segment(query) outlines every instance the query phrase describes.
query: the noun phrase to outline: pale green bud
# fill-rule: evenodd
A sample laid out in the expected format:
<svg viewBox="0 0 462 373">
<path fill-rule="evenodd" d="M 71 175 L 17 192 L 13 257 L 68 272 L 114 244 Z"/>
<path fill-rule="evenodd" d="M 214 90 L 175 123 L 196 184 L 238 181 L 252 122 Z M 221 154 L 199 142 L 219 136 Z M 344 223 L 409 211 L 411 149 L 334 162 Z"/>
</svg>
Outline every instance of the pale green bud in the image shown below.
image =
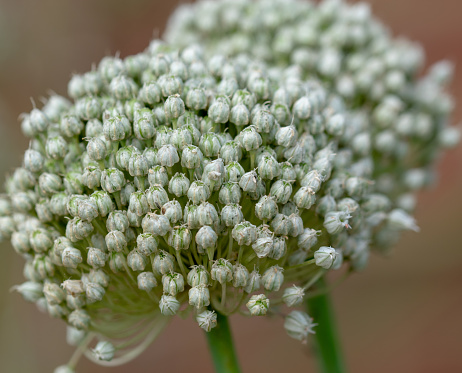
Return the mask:
<svg viewBox="0 0 462 373">
<path fill-rule="evenodd" d="M 316 214 L 320 215 L 321 216 L 325 216 L 327 213 L 338 210 L 347 211 L 348 206 L 343 205 L 339 206 L 333 197 L 329 195 L 325 195 L 324 197 L 320 198 L 316 206 Z"/>
<path fill-rule="evenodd" d="M 278 211 L 278 207 L 276 202 L 273 197 L 267 196 L 263 196 L 255 206 L 255 213 L 256 215 L 260 220 L 267 221 L 272 219 L 277 215 Z"/>
<path fill-rule="evenodd" d="M 113 193 L 121 190 L 126 183 L 125 178 L 123 172 L 115 168 L 106 169 L 102 172 L 101 179 L 101 186 L 103 190 L 109 193 Z"/>
<path fill-rule="evenodd" d="M 92 351 L 93 354 L 97 360 L 106 361 L 111 361 L 113 358 L 116 350 L 114 346 L 110 342 L 106 341 L 99 341 L 96 346 Z"/>
<path fill-rule="evenodd" d="M 257 191 L 257 181 L 258 183 L 257 175 L 255 171 L 251 171 L 246 173 L 240 178 L 239 185 L 241 187 L 244 192 L 253 193 Z"/>
<path fill-rule="evenodd" d="M 314 204 L 316 200 L 316 196 L 314 191 L 311 189 L 307 187 L 301 187 L 295 194 L 293 198 L 293 200 L 297 207 L 301 209 L 309 209 Z"/>
<path fill-rule="evenodd" d="M 222 209 L 221 214 L 221 218 L 223 223 L 228 227 L 235 226 L 241 222 L 244 218 L 241 209 L 242 209 L 240 205 L 236 204 L 228 204 Z"/>
<path fill-rule="evenodd" d="M 81 181 L 83 185 L 90 189 L 94 189 L 99 188 L 101 184 L 101 180 L 102 172 L 98 167 L 92 166 L 90 166 L 85 168 L 84 172 L 82 175 Z"/>
<path fill-rule="evenodd" d="M 195 238 L 198 248 L 199 253 L 205 253 L 205 250 L 213 248 L 215 248 L 218 238 L 218 237 L 216 233 L 210 226 L 204 225 L 198 231 Z"/>
<path fill-rule="evenodd" d="M 164 188 L 168 183 L 168 174 L 165 168 L 161 166 L 158 165 L 148 170 L 148 180 L 150 185 L 152 186 L 156 184 L 160 185 Z"/>
<path fill-rule="evenodd" d="M 178 94 L 174 94 L 176 95 L 169 96 L 165 102 L 164 105 L 165 116 L 170 119 L 176 119 L 183 115 L 185 111 L 185 105 L 183 101 Z"/>
<path fill-rule="evenodd" d="M 214 157 L 218 156 L 220 150 L 222 145 L 217 134 L 213 133 L 214 132 L 210 132 L 202 135 L 199 144 L 200 149 L 205 156 L 208 157 Z"/>
<path fill-rule="evenodd" d="M 256 254 L 258 258 L 263 258 L 267 256 L 271 251 L 273 247 L 273 238 L 269 237 L 261 237 L 263 238 L 258 238 L 252 246 L 252 247 Z"/>
<path fill-rule="evenodd" d="M 11 289 L 18 291 L 23 297 L 26 301 L 32 302 L 34 303 L 38 301 L 43 295 L 42 288 L 43 290 L 42 284 L 37 282 L 28 281 L 20 285 L 15 286 Z"/>
<path fill-rule="evenodd" d="M 161 209 L 163 205 L 167 203 L 169 201 L 167 192 L 165 190 L 162 186 L 158 184 L 155 184 L 146 190 L 145 194 L 150 208 L 154 210 L 159 209 Z"/>
<path fill-rule="evenodd" d="M 191 109 L 197 111 L 206 109 L 207 105 L 207 97 L 205 92 L 203 88 L 195 88 L 189 90 L 186 97 L 186 105 Z"/>
<path fill-rule="evenodd" d="M 244 129 L 243 129 L 239 135 L 239 136 L 238 140 L 240 144 L 246 151 L 250 151 L 257 150 L 262 144 L 262 139 L 260 135 L 254 126 L 249 126 Z"/>
<path fill-rule="evenodd" d="M 158 254 L 152 259 L 152 266 L 154 273 L 161 274 L 163 275 L 174 271 L 175 262 L 174 257 L 170 254 L 162 250 L 160 250 Z"/>
<path fill-rule="evenodd" d="M 65 267 L 73 268 L 77 268 L 80 263 L 83 261 L 81 253 L 78 249 L 72 247 L 68 247 L 63 250 L 62 255 L 62 262 Z"/>
<path fill-rule="evenodd" d="M 146 196 L 143 191 L 137 191 L 139 192 L 132 193 L 130 197 L 129 206 L 129 211 L 136 214 L 136 215 L 140 217 L 144 215 L 149 211 L 149 207 L 148 202 Z"/>
<path fill-rule="evenodd" d="M 302 303 L 305 294 L 304 289 L 295 285 L 292 285 L 294 286 L 285 289 L 282 298 L 285 304 L 289 307 L 297 306 L 298 305 Z"/>
<path fill-rule="evenodd" d="M 180 197 L 187 194 L 188 191 L 190 187 L 190 182 L 188 178 L 182 173 L 176 173 L 170 180 L 168 189 L 170 193 L 174 194 L 175 196 Z"/>
<path fill-rule="evenodd" d="M 196 316 L 196 320 L 201 328 L 206 332 L 210 332 L 213 328 L 217 326 L 217 316 L 215 312 L 213 311 L 206 310 Z"/>
<path fill-rule="evenodd" d="M 195 169 L 199 167 L 203 159 L 203 155 L 201 150 L 197 147 L 193 145 L 189 145 L 185 147 L 184 146 L 182 153 L 181 159 L 181 163 L 182 167 L 185 167 L 189 169 Z"/>
<path fill-rule="evenodd" d="M 175 164 L 180 160 L 176 149 L 173 145 L 167 144 L 168 145 L 164 145 L 159 149 L 158 154 L 158 160 L 160 164 L 161 165 L 165 167 L 171 167 Z"/>
<path fill-rule="evenodd" d="M 145 215 L 142 221 L 142 227 L 144 233 L 150 233 L 156 236 L 164 236 L 172 229 L 170 225 L 169 219 L 163 215 L 159 215 L 155 213 L 149 213 Z"/>
<path fill-rule="evenodd" d="M 107 247 L 110 251 L 119 252 L 123 252 L 127 247 L 127 241 L 125 236 L 122 231 L 113 230 L 115 231 L 111 231 L 106 235 L 105 240 Z"/>
<path fill-rule="evenodd" d="M 213 225 L 218 223 L 219 219 L 218 214 L 215 208 L 211 203 L 207 202 L 202 202 L 197 208 L 196 212 L 199 225 L 201 226 L 208 225 Z"/>
<path fill-rule="evenodd" d="M 87 330 L 91 323 L 91 319 L 87 312 L 83 310 L 79 309 L 77 309 L 70 313 L 68 317 L 68 323 L 75 328 L 81 330 Z"/>
<path fill-rule="evenodd" d="M 94 248 L 90 247 L 89 249 L 88 247 L 87 259 L 87 263 L 95 269 L 101 268 L 104 267 L 107 259 L 107 255 L 101 250 L 98 248 Z"/>
<path fill-rule="evenodd" d="M 159 307 L 162 314 L 166 316 L 170 316 L 175 315 L 178 311 L 180 307 L 180 302 L 173 296 L 166 295 L 162 295 L 162 296 L 159 302 Z"/>
<path fill-rule="evenodd" d="M 171 272 L 173 273 L 164 274 L 162 278 L 163 290 L 164 294 L 172 296 L 178 295 L 177 294 L 184 291 L 184 280 L 182 275 L 178 273 L 175 273 Z"/>
<path fill-rule="evenodd" d="M 144 233 L 139 235 L 138 235 L 136 240 L 137 244 L 137 248 L 139 252 L 143 255 L 147 257 L 151 255 L 152 254 L 157 252 L 158 242 L 157 238 L 151 234 L 149 233 Z"/>
<path fill-rule="evenodd" d="M 313 323 L 313 319 L 309 317 L 306 313 L 299 311 L 292 311 L 285 319 L 284 327 L 288 335 L 293 338 L 301 341 L 305 344 L 309 334 L 315 334 L 315 331 L 313 329 L 317 324 Z"/>
<path fill-rule="evenodd" d="M 115 210 L 110 213 L 106 222 L 106 226 L 108 231 L 116 231 L 125 232 L 129 227 L 129 222 L 125 210 Z"/>
<path fill-rule="evenodd" d="M 147 291 L 151 291 L 153 288 L 157 286 L 157 281 L 155 278 L 154 274 L 151 272 L 142 272 L 137 276 L 137 280 L 138 288 L 141 290 Z"/>
<path fill-rule="evenodd" d="M 191 288 L 188 293 L 189 300 L 189 304 L 197 308 L 198 309 L 200 309 L 209 305 L 210 303 L 210 294 L 209 289 L 205 286 L 207 285 L 198 285 Z"/>
<path fill-rule="evenodd" d="M 333 211 L 329 212 L 325 215 L 324 223 L 323 224 L 327 231 L 331 234 L 336 234 L 341 232 L 347 228 L 351 228 L 348 223 L 348 219 L 352 217 L 348 212 L 340 211 Z"/>
<path fill-rule="evenodd" d="M 332 267 L 337 256 L 337 254 L 336 250 L 331 247 L 322 246 L 314 253 L 314 257 L 316 264 L 317 265 L 325 269 L 329 269 Z"/>
<path fill-rule="evenodd" d="M 61 285 L 68 295 L 75 296 L 77 296 L 84 293 L 85 291 L 83 282 L 80 280 L 65 280 Z"/>
<path fill-rule="evenodd" d="M 185 227 L 174 227 L 170 232 L 168 239 L 168 243 L 169 245 L 170 246 L 176 250 L 185 250 L 189 249 L 189 247 L 191 240 L 191 233 L 189 229 Z"/>
<path fill-rule="evenodd" d="M 249 310 L 251 315 L 254 316 L 259 316 L 266 315 L 267 312 L 270 304 L 270 300 L 263 294 L 258 294 L 260 295 L 254 295 L 250 297 L 250 299 L 246 305 Z"/>
<path fill-rule="evenodd" d="M 216 280 L 222 284 L 232 281 L 233 277 L 233 267 L 231 263 L 227 260 L 222 258 L 220 258 L 214 262 L 211 269 L 211 276 L 212 280 Z"/>
<path fill-rule="evenodd" d="M 101 284 L 90 282 L 86 284 L 85 285 L 85 291 L 88 304 L 91 304 L 102 300 L 104 296 L 105 292 L 105 290 Z"/>
<path fill-rule="evenodd" d="M 412 230 L 416 232 L 420 231 L 418 227 L 414 218 L 402 209 L 393 209 L 388 215 L 387 221 L 389 226 L 394 229 L 401 230 Z"/>
<path fill-rule="evenodd" d="M 233 287 L 244 287 L 247 285 L 249 278 L 249 272 L 246 267 L 239 263 L 238 263 L 233 266 Z"/>
<path fill-rule="evenodd" d="M 283 269 L 283 268 L 276 265 L 271 267 L 266 270 L 262 277 L 262 282 L 265 289 L 269 291 L 278 291 L 284 280 Z"/>
<path fill-rule="evenodd" d="M 161 213 L 168 218 L 171 224 L 173 224 L 177 222 L 182 219 L 182 210 L 181 206 L 179 202 L 175 200 L 173 200 L 164 204 L 161 209 Z"/>
</svg>

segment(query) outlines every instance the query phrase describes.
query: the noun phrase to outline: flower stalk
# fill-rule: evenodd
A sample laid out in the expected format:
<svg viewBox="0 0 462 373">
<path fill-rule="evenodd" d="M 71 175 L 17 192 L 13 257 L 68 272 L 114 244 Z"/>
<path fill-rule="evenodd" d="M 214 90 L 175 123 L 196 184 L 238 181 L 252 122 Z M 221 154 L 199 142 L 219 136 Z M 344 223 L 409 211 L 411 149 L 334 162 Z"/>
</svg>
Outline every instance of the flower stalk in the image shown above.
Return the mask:
<svg viewBox="0 0 462 373">
<path fill-rule="evenodd" d="M 336 327 L 332 305 L 329 297 L 329 293 L 325 292 L 315 297 L 308 298 L 306 301 L 307 312 L 311 315 L 318 325 L 316 327 L 316 332 L 313 337 L 315 344 L 316 353 L 320 372 L 325 373 L 343 373 L 347 372 L 343 357 Z M 326 288 L 326 281 L 322 276 L 318 281 L 316 285 L 322 288 Z"/>
<path fill-rule="evenodd" d="M 228 318 L 217 311 L 217 327 L 213 328 L 210 332 L 206 333 L 209 349 L 212 356 L 214 367 L 216 372 L 225 373 L 238 373 L 241 371 L 239 365 L 236 353 L 234 346 L 230 328 Z"/>
</svg>

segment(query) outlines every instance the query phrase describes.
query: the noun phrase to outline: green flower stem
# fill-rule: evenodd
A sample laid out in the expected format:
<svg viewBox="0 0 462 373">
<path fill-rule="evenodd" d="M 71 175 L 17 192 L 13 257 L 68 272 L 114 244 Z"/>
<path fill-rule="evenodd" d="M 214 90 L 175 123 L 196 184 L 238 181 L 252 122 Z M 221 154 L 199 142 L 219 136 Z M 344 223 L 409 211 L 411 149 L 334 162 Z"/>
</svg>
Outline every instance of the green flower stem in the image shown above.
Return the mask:
<svg viewBox="0 0 462 373">
<path fill-rule="evenodd" d="M 331 302 L 328 292 L 309 299 L 306 302 L 308 313 L 314 320 L 318 324 L 315 329 L 316 333 L 314 336 L 316 343 L 315 347 L 318 355 L 318 362 L 320 366 L 320 372 L 325 373 L 345 373 L 346 371 L 340 345 L 337 334 Z M 326 288 L 325 280 L 323 277 L 315 284 L 322 288 Z"/>
<path fill-rule="evenodd" d="M 239 373 L 240 370 L 235 350 L 227 317 L 218 312 L 217 313 L 217 326 L 207 333 L 206 334 L 216 373 Z"/>
</svg>

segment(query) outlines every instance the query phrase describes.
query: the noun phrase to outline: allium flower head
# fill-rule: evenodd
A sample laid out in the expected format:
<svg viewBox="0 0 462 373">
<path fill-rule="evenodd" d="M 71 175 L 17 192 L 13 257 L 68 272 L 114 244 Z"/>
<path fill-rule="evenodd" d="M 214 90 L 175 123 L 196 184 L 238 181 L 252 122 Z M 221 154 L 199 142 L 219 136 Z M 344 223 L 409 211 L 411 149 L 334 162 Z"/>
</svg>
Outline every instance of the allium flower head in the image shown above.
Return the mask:
<svg viewBox="0 0 462 373">
<path fill-rule="evenodd" d="M 370 250 L 389 248 L 403 230 L 419 230 L 412 216 L 412 193 L 430 184 L 434 160 L 441 147 L 454 145 L 447 124 L 452 105 L 437 66 L 421 79 L 416 78 L 422 59 L 420 48 L 408 42 L 391 39 L 365 5 L 347 5 L 340 1 L 324 1 L 318 6 L 299 1 L 222 1 L 183 5 L 171 21 L 167 35 L 171 45 L 155 39 L 143 53 L 125 58 L 105 57 L 94 71 L 73 77 L 67 89 L 71 100 L 56 95 L 23 117 L 22 130 L 31 141 L 22 164 L 6 182 L 7 195 L 0 199 L 0 238 L 11 238 L 14 250 L 25 259 L 25 283 L 14 288 L 29 301 L 36 302 L 52 316 L 61 318 L 75 329 L 112 341 L 101 341 L 93 351 L 97 359 L 106 360 L 123 353 L 116 340 L 127 337 L 127 330 L 139 331 L 140 321 L 150 332 L 145 340 L 154 337 L 170 317 L 191 310 L 201 328 L 210 332 L 217 324 L 216 312 L 227 314 L 241 311 L 255 317 L 272 313 L 272 304 L 286 303 L 289 307 L 300 304 L 309 286 L 327 271 L 346 266 L 355 271 L 366 267 Z M 307 314 L 295 311 L 288 316 L 285 326 L 290 336 L 304 341 L 315 325 Z M 243 17 L 228 17 L 232 8 Z M 304 287 L 292 287 L 295 281 Z"/>
</svg>

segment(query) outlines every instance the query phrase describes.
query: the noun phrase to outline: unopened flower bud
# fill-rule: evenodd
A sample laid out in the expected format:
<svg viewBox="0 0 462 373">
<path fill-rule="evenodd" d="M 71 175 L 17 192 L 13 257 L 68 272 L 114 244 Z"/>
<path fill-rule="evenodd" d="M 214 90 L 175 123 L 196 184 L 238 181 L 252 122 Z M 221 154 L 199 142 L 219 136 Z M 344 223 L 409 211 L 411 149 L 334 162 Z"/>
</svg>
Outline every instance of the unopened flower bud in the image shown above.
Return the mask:
<svg viewBox="0 0 462 373">
<path fill-rule="evenodd" d="M 113 358 L 116 350 L 114 346 L 110 342 L 106 341 L 99 341 L 96 346 L 92 351 L 93 354 L 97 360 L 106 361 L 111 361 Z"/>
<path fill-rule="evenodd" d="M 313 329 L 317 324 L 313 323 L 313 319 L 303 312 L 299 311 L 292 311 L 285 319 L 284 327 L 288 335 L 293 338 L 302 341 L 302 343 L 306 343 L 307 338 L 309 334 L 315 334 L 315 331 Z"/>
<path fill-rule="evenodd" d="M 210 303 L 210 294 L 209 290 L 206 285 L 198 285 L 191 288 L 188 293 L 189 300 L 189 304 L 197 308 L 198 309 L 200 309 L 209 305 Z"/>
<path fill-rule="evenodd" d="M 298 305 L 302 303 L 305 293 L 303 288 L 293 285 L 294 286 L 285 289 L 282 298 L 285 304 L 289 307 L 297 306 Z"/>
<path fill-rule="evenodd" d="M 158 254 L 153 258 L 152 262 L 152 266 L 154 273 L 162 274 L 163 275 L 174 271 L 175 261 L 174 262 L 174 257 L 170 254 L 162 250 L 160 250 Z"/>
<path fill-rule="evenodd" d="M 213 311 L 206 310 L 196 316 L 196 320 L 201 328 L 206 332 L 210 332 L 213 328 L 217 326 L 217 316 L 215 312 Z"/>
<path fill-rule="evenodd" d="M 164 294 L 170 295 L 173 296 L 177 295 L 179 293 L 184 291 L 184 280 L 182 275 L 181 274 L 172 272 L 173 273 L 164 274 L 162 278 L 163 290 Z"/>
<path fill-rule="evenodd" d="M 284 280 L 283 269 L 283 268 L 276 265 L 271 267 L 266 270 L 262 277 L 262 282 L 265 289 L 269 291 L 278 291 L 280 288 Z"/>
<path fill-rule="evenodd" d="M 316 264 L 317 265 L 325 269 L 330 269 L 332 266 L 336 258 L 337 254 L 336 250 L 331 247 L 322 246 L 314 253 L 314 257 Z"/>
<path fill-rule="evenodd" d="M 161 313 L 165 316 L 170 316 L 175 315 L 178 311 L 180 307 L 180 303 L 174 296 L 166 295 L 162 295 L 162 296 L 159 302 L 159 306 Z"/>
<path fill-rule="evenodd" d="M 268 311 L 270 303 L 270 300 L 263 294 L 257 294 L 259 295 L 254 295 L 250 297 L 250 299 L 246 305 L 249 310 L 251 315 L 254 316 L 259 316 L 266 315 L 267 311 Z"/>
<path fill-rule="evenodd" d="M 137 276 L 137 280 L 138 288 L 141 290 L 147 291 L 151 291 L 153 288 L 157 286 L 157 281 L 155 278 L 154 274 L 151 272 L 142 272 Z"/>
</svg>

